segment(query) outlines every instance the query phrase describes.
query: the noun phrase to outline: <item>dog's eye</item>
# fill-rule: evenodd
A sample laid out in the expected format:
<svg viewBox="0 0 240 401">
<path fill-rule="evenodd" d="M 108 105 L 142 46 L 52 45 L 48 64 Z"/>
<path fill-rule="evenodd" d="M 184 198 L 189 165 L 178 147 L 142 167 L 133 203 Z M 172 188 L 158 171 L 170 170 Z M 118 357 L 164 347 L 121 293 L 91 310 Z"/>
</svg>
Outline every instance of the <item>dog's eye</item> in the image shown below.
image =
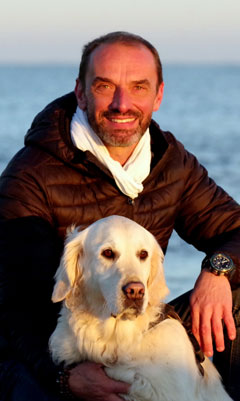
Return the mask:
<svg viewBox="0 0 240 401">
<path fill-rule="evenodd" d="M 145 250 L 141 250 L 139 254 L 139 257 L 141 260 L 145 260 L 148 256 L 148 252 Z"/>
<path fill-rule="evenodd" d="M 114 259 L 115 255 L 115 253 L 110 249 L 105 249 L 104 251 L 103 249 L 102 255 L 107 258 L 110 259 Z"/>
</svg>

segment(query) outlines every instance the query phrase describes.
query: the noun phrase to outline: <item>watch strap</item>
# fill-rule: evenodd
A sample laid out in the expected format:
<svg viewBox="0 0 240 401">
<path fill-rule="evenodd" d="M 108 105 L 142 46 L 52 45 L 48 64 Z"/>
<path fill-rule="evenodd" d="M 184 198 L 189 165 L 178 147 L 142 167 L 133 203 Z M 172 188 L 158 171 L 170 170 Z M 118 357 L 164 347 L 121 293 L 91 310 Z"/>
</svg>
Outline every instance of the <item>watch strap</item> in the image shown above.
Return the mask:
<svg viewBox="0 0 240 401">
<path fill-rule="evenodd" d="M 61 368 L 57 373 L 56 382 L 58 389 L 59 392 L 61 396 L 62 397 L 67 400 L 76 400 L 76 398 L 70 389 L 69 384 L 70 368 Z"/>
</svg>

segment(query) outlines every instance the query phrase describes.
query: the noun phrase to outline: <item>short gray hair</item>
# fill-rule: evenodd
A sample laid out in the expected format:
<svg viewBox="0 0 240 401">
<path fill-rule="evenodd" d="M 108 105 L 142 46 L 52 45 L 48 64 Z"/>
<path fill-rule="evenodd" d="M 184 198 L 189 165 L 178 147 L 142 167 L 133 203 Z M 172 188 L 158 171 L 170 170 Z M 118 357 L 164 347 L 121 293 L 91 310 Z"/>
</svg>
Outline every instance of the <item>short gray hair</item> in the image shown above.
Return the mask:
<svg viewBox="0 0 240 401">
<path fill-rule="evenodd" d="M 139 45 L 139 44 L 143 45 L 149 49 L 153 55 L 155 61 L 158 79 L 158 87 L 163 81 L 162 66 L 158 52 L 152 44 L 140 36 L 130 33 L 123 31 L 115 31 L 117 32 L 112 32 L 105 35 L 99 37 L 88 43 L 84 46 L 81 60 L 79 69 L 79 73 L 78 77 L 84 89 L 85 87 L 85 79 L 89 61 L 92 52 L 98 47 L 103 44 L 122 43 L 129 46 Z"/>
</svg>

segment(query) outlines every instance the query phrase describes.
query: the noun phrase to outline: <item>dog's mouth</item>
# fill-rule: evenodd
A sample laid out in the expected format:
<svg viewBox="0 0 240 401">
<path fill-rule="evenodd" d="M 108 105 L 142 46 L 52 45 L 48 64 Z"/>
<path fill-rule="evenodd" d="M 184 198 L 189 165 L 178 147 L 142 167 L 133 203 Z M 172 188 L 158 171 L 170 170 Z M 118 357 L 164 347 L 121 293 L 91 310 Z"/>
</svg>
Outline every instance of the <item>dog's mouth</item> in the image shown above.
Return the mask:
<svg viewBox="0 0 240 401">
<path fill-rule="evenodd" d="M 143 305 L 143 299 L 134 299 L 136 300 L 129 299 L 125 299 L 124 302 L 124 309 L 128 309 L 133 310 L 139 313 L 141 312 Z"/>
<path fill-rule="evenodd" d="M 133 320 L 138 317 L 141 313 L 141 311 L 135 308 L 130 308 L 128 309 L 121 314 L 121 319 L 124 320 Z"/>
<path fill-rule="evenodd" d="M 138 306 L 134 303 L 134 305 L 125 306 L 123 310 L 119 313 L 118 314 L 112 313 L 111 314 L 112 317 L 114 318 L 118 318 L 122 320 L 133 320 L 143 313 L 143 306 L 142 304 Z"/>
</svg>

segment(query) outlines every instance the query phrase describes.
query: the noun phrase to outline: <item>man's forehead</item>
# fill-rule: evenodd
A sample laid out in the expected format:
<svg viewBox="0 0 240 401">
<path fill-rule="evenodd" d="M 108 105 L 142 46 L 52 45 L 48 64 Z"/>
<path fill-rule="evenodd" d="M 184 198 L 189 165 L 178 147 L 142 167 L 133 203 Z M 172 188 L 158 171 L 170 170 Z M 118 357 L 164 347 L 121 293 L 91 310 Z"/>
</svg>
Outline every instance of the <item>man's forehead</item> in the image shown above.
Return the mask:
<svg viewBox="0 0 240 401">
<path fill-rule="evenodd" d="M 154 71 L 157 76 L 156 65 L 155 60 L 153 55 L 149 49 L 145 46 L 141 44 L 128 44 L 117 42 L 116 43 L 106 44 L 99 45 L 92 53 L 89 60 L 87 76 L 90 72 L 90 74 L 98 75 L 102 71 L 117 73 L 117 69 L 118 71 L 122 67 L 126 69 L 130 75 L 131 73 L 139 75 L 139 79 L 143 78 L 144 72 L 148 72 L 150 73 Z"/>
</svg>

